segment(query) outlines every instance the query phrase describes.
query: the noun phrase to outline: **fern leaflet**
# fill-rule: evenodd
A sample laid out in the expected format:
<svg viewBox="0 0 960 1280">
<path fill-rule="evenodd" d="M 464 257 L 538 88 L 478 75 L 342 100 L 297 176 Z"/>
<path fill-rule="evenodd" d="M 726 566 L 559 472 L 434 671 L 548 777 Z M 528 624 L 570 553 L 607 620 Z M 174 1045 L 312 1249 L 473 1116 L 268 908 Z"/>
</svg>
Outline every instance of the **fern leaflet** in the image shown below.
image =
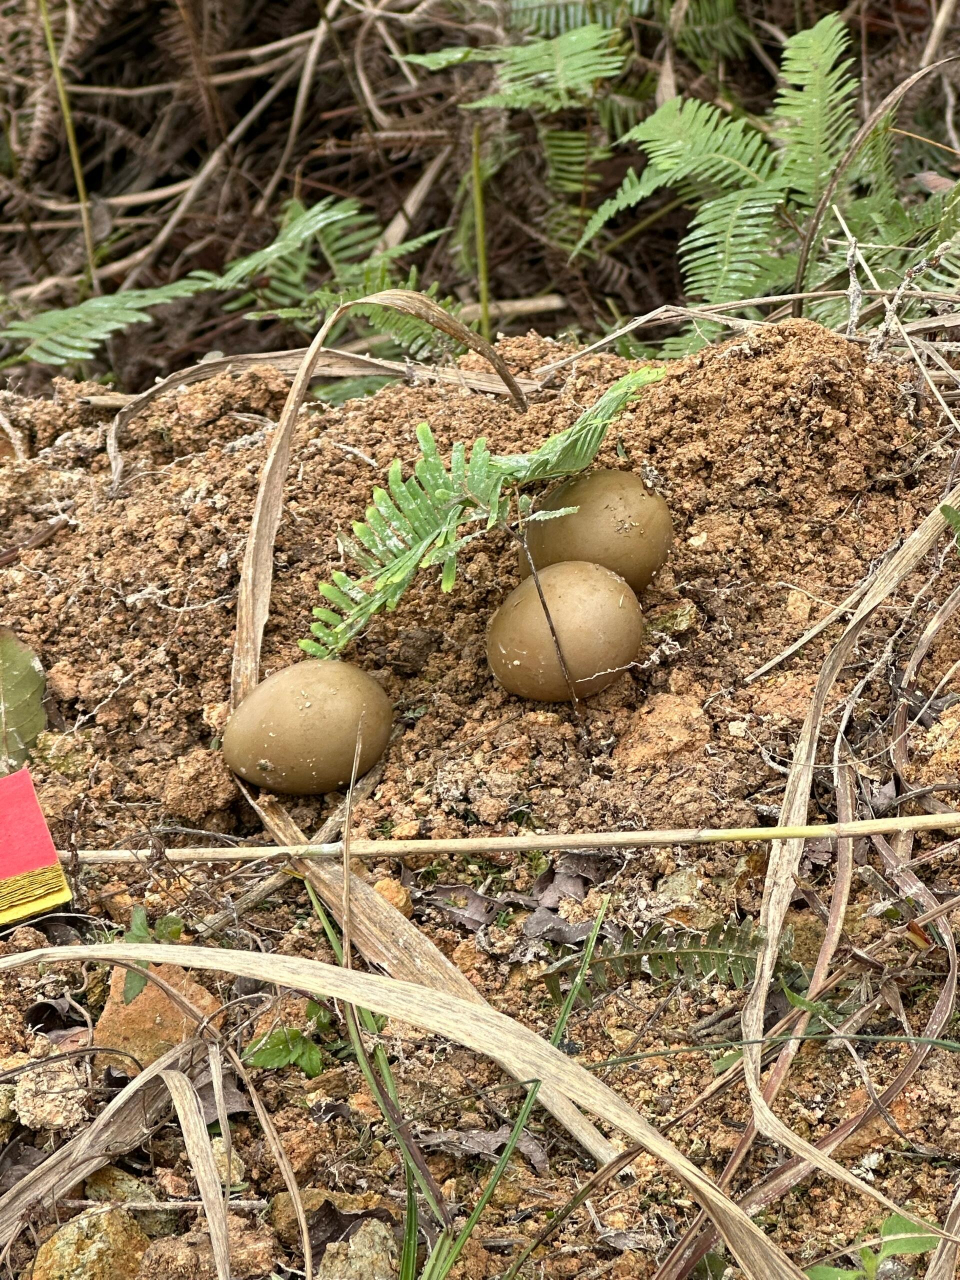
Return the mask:
<svg viewBox="0 0 960 1280">
<path fill-rule="evenodd" d="M 773 108 L 774 126 L 772 137 L 782 145 L 780 173 L 793 190 L 796 201 L 805 207 L 814 208 L 855 127 L 853 105 L 856 81 L 849 73 L 852 60 L 843 58 L 850 44 L 847 28 L 838 14 L 830 14 L 809 30 L 801 31 L 786 43 L 780 71 L 785 82 L 779 91 Z"/>
</svg>

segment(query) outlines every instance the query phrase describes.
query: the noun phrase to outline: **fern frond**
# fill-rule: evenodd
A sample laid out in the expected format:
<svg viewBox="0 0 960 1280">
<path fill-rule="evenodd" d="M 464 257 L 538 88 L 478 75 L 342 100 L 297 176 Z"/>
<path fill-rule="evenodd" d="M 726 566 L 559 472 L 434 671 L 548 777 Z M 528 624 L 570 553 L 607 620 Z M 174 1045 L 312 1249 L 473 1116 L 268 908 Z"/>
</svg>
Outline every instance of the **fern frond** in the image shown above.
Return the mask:
<svg viewBox="0 0 960 1280">
<path fill-rule="evenodd" d="M 617 194 L 605 201 L 589 222 L 574 252 L 579 252 L 616 215 L 637 204 L 664 185 L 677 187 L 681 193 L 696 201 L 771 183 L 776 157 L 761 132 L 743 120 L 732 120 L 711 104 L 692 99 L 673 98 L 661 106 L 653 115 L 629 131 L 620 141 L 637 143 L 646 152 L 648 164 L 641 174 L 629 170 Z"/>
<path fill-rule="evenodd" d="M 153 289 L 128 291 L 89 299 L 73 307 L 49 311 L 9 324 L 0 336 L 29 342 L 23 358 L 56 365 L 92 358 L 103 341 L 133 324 L 150 322 L 152 308 L 205 291 L 237 289 L 266 273 L 271 278 L 256 292 L 236 301 L 235 308 L 249 305 L 252 299 L 276 308 L 300 298 L 311 259 L 304 246 L 319 233 L 337 226 L 357 228 L 369 220 L 355 200 L 337 200 L 330 196 L 309 210 L 293 204 L 277 237 L 270 245 L 233 263 L 222 275 L 197 271 L 179 281 Z"/>
<path fill-rule="evenodd" d="M 302 649 L 320 658 L 332 658 L 363 631 L 377 613 L 395 608 L 420 568 L 442 566 L 441 590 L 450 591 L 455 581 L 458 555 L 467 544 L 509 516 L 511 496 L 505 490 L 581 470 L 593 460 L 611 423 L 642 387 L 664 376 L 662 367 L 633 372 L 618 382 L 571 427 L 549 439 L 532 454 L 503 457 L 491 456 L 482 438 L 475 443 L 467 460 L 463 444 L 454 447 L 449 466 L 443 464 L 428 426 L 422 423 L 416 433 L 422 451 L 411 476 L 404 480 L 399 459 L 388 470 L 388 490 L 376 489 L 363 521 L 354 522 L 351 535 L 340 535 L 341 551 L 365 571 L 357 579 L 339 571 L 318 588 L 326 604 L 314 610 L 313 639 L 300 641 Z"/>
<path fill-rule="evenodd" d="M 749 28 L 738 13 L 736 0 L 690 0 L 676 36 L 677 47 L 693 61 L 702 67 L 711 67 L 721 58 L 735 59 L 742 57 L 745 51 Z"/>
<path fill-rule="evenodd" d="M 368 221 L 368 215 L 361 214 L 358 200 L 327 197 L 309 209 L 302 209 L 284 222 L 278 235 L 270 245 L 236 261 L 222 275 L 213 278 L 214 287 L 227 290 L 241 286 L 279 261 L 287 258 L 307 241 L 335 224 L 347 222 L 354 229 Z"/>
<path fill-rule="evenodd" d="M 680 246 L 680 254 L 687 294 L 712 302 L 735 301 L 757 291 L 768 263 L 776 229 L 776 211 L 783 199 L 783 191 L 775 185 L 761 185 L 728 194 L 706 202 L 701 206 Z"/>
<path fill-rule="evenodd" d="M 770 181 L 774 173 L 775 156 L 764 135 L 747 121 L 731 119 L 712 104 L 693 99 L 674 98 L 665 103 L 650 117 L 628 132 L 620 142 L 635 142 L 644 150 L 650 162 L 661 174 L 663 183 L 689 189 L 703 198 L 739 189 L 745 185 L 760 185 Z"/>
<path fill-rule="evenodd" d="M 547 182 L 550 189 L 559 194 L 570 194 L 580 197 L 596 186 L 598 178 L 592 167 L 609 158 L 611 152 L 605 147 L 596 145 L 586 131 L 542 129 L 539 136 L 547 166 Z"/>
<path fill-rule="evenodd" d="M 564 110 L 594 96 L 597 81 L 613 78 L 620 74 L 626 58 L 619 40 L 613 41 L 610 32 L 598 23 L 591 23 L 555 37 L 521 45 L 504 47 L 498 69 L 499 91 L 469 105 L 474 108 L 499 107 L 513 109 L 540 107 L 549 111 Z"/>
<path fill-rule="evenodd" d="M 654 166 L 650 165 L 640 173 L 635 170 L 628 170 L 619 189 L 613 196 L 608 198 L 591 217 L 574 249 L 574 255 L 581 252 L 588 243 L 616 216 L 635 206 L 648 197 L 665 184 L 663 173 Z"/>
<path fill-rule="evenodd" d="M 73 307 L 46 311 L 29 318 L 12 322 L 0 333 L 0 337 L 29 342 L 22 358 L 42 363 L 60 365 L 92 358 L 101 344 L 112 335 L 136 323 L 149 323 L 152 319 L 148 309 L 210 290 L 208 279 L 189 276 L 179 281 L 153 289 L 135 290 L 91 298 Z"/>
<path fill-rule="evenodd" d="M 509 17 L 511 26 L 518 30 L 532 31 L 541 36 L 554 37 L 595 22 L 609 29 L 623 25 L 632 17 L 646 16 L 653 10 L 652 0 L 510 0 Z"/>
<path fill-rule="evenodd" d="M 796 201 L 810 208 L 815 206 L 846 147 L 855 126 L 854 99 L 857 83 L 850 73 L 852 59 L 844 57 L 850 46 L 850 38 L 843 20 L 835 13 L 822 18 L 812 29 L 799 32 L 786 42 L 780 71 L 784 82 L 777 95 L 773 110 L 774 123 L 773 136 L 781 145 L 779 172 L 794 190 Z"/>
<path fill-rule="evenodd" d="M 594 953 L 581 994 L 588 1004 L 597 996 L 623 985 L 639 973 L 659 980 L 682 981 L 687 987 L 706 981 L 715 981 L 739 989 L 754 979 L 763 934 L 748 917 L 740 924 L 732 918 L 725 922 L 719 922 L 706 931 L 688 930 L 657 921 L 639 935 L 627 932 L 619 943 L 605 942 Z M 576 972 L 580 963 L 579 955 L 569 955 L 555 962 L 542 975 L 553 1000 L 560 1002 L 562 997 L 561 981 L 568 974 Z"/>
<path fill-rule="evenodd" d="M 405 55 L 405 60 L 435 70 L 467 62 L 489 62 L 498 64 L 497 77 L 500 91 L 465 105 L 476 109 L 495 107 L 522 110 L 537 107 L 554 112 L 564 110 L 594 96 L 596 82 L 616 77 L 624 66 L 625 54 L 621 41 L 601 24 L 594 22 L 573 28 L 553 38 L 534 40 L 525 44 L 477 48 L 459 47 L 422 55 Z"/>
</svg>

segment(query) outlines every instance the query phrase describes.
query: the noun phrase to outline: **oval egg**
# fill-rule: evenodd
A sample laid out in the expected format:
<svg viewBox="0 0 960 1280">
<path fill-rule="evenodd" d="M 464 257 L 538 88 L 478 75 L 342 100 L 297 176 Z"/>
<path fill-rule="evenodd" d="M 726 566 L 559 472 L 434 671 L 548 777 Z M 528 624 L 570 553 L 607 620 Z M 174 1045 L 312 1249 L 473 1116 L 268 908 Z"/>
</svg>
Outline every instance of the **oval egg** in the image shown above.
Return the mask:
<svg viewBox="0 0 960 1280">
<path fill-rule="evenodd" d="M 308 659 L 271 674 L 242 701 L 229 720 L 222 738 L 225 763 L 244 780 L 278 793 L 298 795 L 326 794 L 348 783 L 352 774 L 358 731 L 361 738 L 358 777 L 369 770 L 383 754 L 392 730 L 392 705 L 378 683 L 365 672 L 346 662 Z"/>
<path fill-rule="evenodd" d="M 637 656 L 643 629 L 641 610 L 635 594 L 622 578 L 597 564 L 580 561 L 550 565 L 537 575 L 577 697 L 586 697 L 607 687 Z M 531 576 L 511 593 L 492 619 L 487 638 L 487 659 L 496 678 L 508 692 L 538 701 L 571 701 L 570 693 L 534 580 Z"/>
<path fill-rule="evenodd" d="M 537 570 L 565 561 L 585 561 L 601 565 L 622 577 L 636 593 L 645 589 L 666 559 L 674 536 L 668 505 L 634 473 L 616 470 L 596 470 L 587 475 L 571 478 L 551 491 L 537 509 L 545 511 L 577 506 L 577 512 L 542 521 L 534 520 L 526 525 L 527 544 Z M 520 577 L 526 579 L 530 571 L 526 556 L 520 555 Z"/>
</svg>

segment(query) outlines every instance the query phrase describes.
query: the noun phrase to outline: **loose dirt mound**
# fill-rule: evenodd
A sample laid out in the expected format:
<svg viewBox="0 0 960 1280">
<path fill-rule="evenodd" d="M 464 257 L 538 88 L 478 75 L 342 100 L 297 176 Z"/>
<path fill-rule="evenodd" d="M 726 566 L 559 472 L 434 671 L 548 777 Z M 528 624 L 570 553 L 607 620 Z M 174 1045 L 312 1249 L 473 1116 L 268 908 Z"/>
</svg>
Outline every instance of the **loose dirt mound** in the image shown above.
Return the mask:
<svg viewBox="0 0 960 1280">
<path fill-rule="evenodd" d="M 588 705 L 590 734 L 612 754 L 612 769 L 591 771 L 573 732 L 568 708 L 535 708 L 498 690 L 486 668 L 482 641 L 489 617 L 515 581 L 515 553 L 495 535 L 465 560 L 457 588 L 445 597 L 425 574 L 395 614 L 376 622 L 351 655 L 375 674 L 396 702 L 403 731 L 390 753 L 384 784 L 358 812 L 359 830 L 451 836 L 478 827 L 511 833 L 522 826 L 568 830 L 637 825 L 750 824 L 774 812 L 779 774 L 768 761 L 785 756 L 825 648 L 814 641 L 799 659 L 746 689 L 742 679 L 846 595 L 893 539 L 913 526 L 930 504 L 947 457 L 928 413 L 916 414 L 907 369 L 867 364 L 860 348 L 807 322 L 791 322 L 686 360 L 641 398 L 611 433 L 600 462 L 643 471 L 666 495 L 677 523 L 676 551 L 643 603 L 654 629 L 641 665 Z M 241 832 L 252 828 L 212 745 L 226 714 L 238 570 L 267 439 L 285 396 L 286 381 L 267 368 L 165 396 L 132 424 L 121 498 L 104 497 L 103 431 L 62 384 L 60 406 L 29 404 L 32 434 L 43 442 L 59 419 L 71 429 L 36 459 L 0 472 L 0 509 L 9 542 L 24 540 L 50 514 L 67 511 L 72 527 L 2 572 L 3 617 L 36 650 L 48 671 L 59 723 L 72 737 L 37 765 L 40 793 L 59 840 L 89 846 L 141 841 L 159 827 L 179 825 Z M 264 673 L 298 657 L 297 640 L 307 634 L 317 581 L 339 565 L 335 532 L 359 516 L 395 454 L 413 464 L 416 424 L 428 421 L 442 448 L 484 434 L 495 451 L 527 450 L 569 423 L 630 365 L 611 355 L 591 355 L 576 363 L 561 390 L 520 415 L 504 400 L 434 387 L 394 386 L 369 399 L 306 415 L 296 434 L 264 654 Z M 558 357 L 555 345 L 531 338 L 506 342 L 504 351 L 519 372 Z M 312 801 L 295 816 L 310 829 L 322 815 Z M 924 484 L 913 474 L 922 457 Z"/>
</svg>

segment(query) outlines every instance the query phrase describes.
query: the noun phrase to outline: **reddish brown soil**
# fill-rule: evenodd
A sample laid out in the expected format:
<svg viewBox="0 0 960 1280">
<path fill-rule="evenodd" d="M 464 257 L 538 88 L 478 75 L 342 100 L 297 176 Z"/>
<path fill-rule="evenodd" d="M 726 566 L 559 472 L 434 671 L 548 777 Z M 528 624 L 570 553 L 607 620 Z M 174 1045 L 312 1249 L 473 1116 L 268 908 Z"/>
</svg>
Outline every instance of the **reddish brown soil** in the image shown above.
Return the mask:
<svg viewBox="0 0 960 1280">
<path fill-rule="evenodd" d="M 356 833 L 397 837 L 770 823 L 778 811 L 785 768 L 834 627 L 768 676 L 748 685 L 744 679 L 842 600 L 886 550 L 915 526 L 943 493 L 954 451 L 936 414 L 917 400 L 911 367 L 868 362 L 861 347 L 808 322 L 787 322 L 685 360 L 644 393 L 611 431 L 599 461 L 643 472 L 668 499 L 677 526 L 674 553 L 642 602 L 652 630 L 638 666 L 585 705 L 594 758 L 584 754 L 568 706 L 526 704 L 495 687 L 483 654 L 487 620 L 517 580 L 514 549 L 497 532 L 468 551 L 450 596 L 425 573 L 395 613 L 378 619 L 347 656 L 372 672 L 395 701 L 400 733 L 388 752 L 382 785 L 356 809 Z M 238 573 L 266 442 L 286 395 L 286 381 L 267 369 L 165 395 L 132 423 L 123 444 L 128 469 L 119 498 L 108 499 L 102 416 L 77 402 L 82 389 L 60 383 L 57 402 L 5 403 L 4 410 L 41 451 L 32 461 L 0 468 L 2 545 L 24 541 L 50 515 L 68 513 L 71 526 L 0 573 L 1 618 L 35 649 L 49 674 L 52 731 L 32 767 L 57 844 L 82 848 L 200 843 L 205 832 L 247 837 L 259 830 L 215 750 L 227 709 Z M 335 533 L 360 515 L 393 457 L 414 463 L 416 424 L 427 420 L 442 449 L 484 435 L 495 453 L 525 451 L 567 426 L 631 365 L 612 355 L 583 356 L 521 416 L 503 399 L 437 386 L 391 386 L 370 399 L 305 413 L 295 435 L 263 659 L 263 675 L 297 658 L 320 579 L 341 565 Z M 610 866 L 615 918 L 640 925 L 665 913 L 700 924 L 759 906 L 764 856 L 721 845 L 701 855 L 666 848 Z M 890 757 L 880 756 L 892 674 L 956 579 L 954 556 L 941 550 L 942 572 L 932 560 L 878 615 L 840 689 L 846 692 L 901 630 L 864 694 L 849 732 L 870 776 L 887 777 Z M 690 1022 L 740 997 L 718 986 L 659 1005 L 669 990 L 640 977 L 573 1021 L 570 1035 L 589 1061 L 684 1041 Z M 520 915 L 475 942 L 431 908 L 421 922 L 497 1006 L 546 1031 L 555 1015 L 537 979 L 543 946 L 520 938 Z M 641 1231 L 648 1239 L 606 1275 L 648 1275 L 665 1240 L 682 1228 L 682 1194 L 651 1165 L 631 1190 L 608 1190 L 595 1204 L 606 1227 Z M 410 1048 L 401 1073 L 411 1106 L 430 1127 L 454 1124 L 475 1087 L 496 1088 L 501 1077 L 456 1050 L 438 1070 L 430 1046 Z M 810 1260 L 878 1221 L 876 1208 L 826 1182 L 787 1208 L 774 1231 L 788 1249 Z M 843 1056 L 803 1053 L 780 1106 L 790 1122 L 814 1138 L 847 1113 L 860 1078 Z M 606 1076 L 658 1124 L 681 1111 L 710 1079 L 707 1059 L 699 1052 L 618 1069 Z M 278 1120 L 306 1180 L 354 1189 L 370 1170 L 343 1162 L 358 1130 L 339 1118 L 307 1134 L 302 1109 L 277 1094 Z M 903 1141 L 878 1132 L 886 1153 L 876 1185 L 942 1220 L 953 1176 L 942 1165 L 899 1156 Z M 673 1135 L 715 1174 L 734 1145 L 748 1113 L 738 1095 Z M 943 1131 L 935 1086 L 951 1064 L 932 1059 L 897 1118 L 908 1135 L 960 1157 L 960 1133 Z M 429 877 L 526 891 L 542 864 L 494 858 L 462 867 L 435 860 Z M 493 1220 L 541 1224 L 544 1204 L 567 1195 L 576 1163 L 560 1151 L 554 1180 L 523 1175 L 518 1201 Z M 562 1236 L 576 1251 L 553 1256 L 551 1275 L 573 1274 L 603 1260 L 584 1217 Z M 503 342 L 504 355 L 522 373 L 559 358 L 562 348 L 533 336 Z M 246 919 L 247 929 L 267 929 L 272 944 L 305 912 L 302 904 Z M 125 887 L 104 874 L 84 877 L 88 905 L 117 907 Z M 314 832 L 333 801 L 290 802 L 298 824 Z M 886 1045 L 869 1057 L 875 1081 L 891 1078 L 901 1050 Z M 952 630 L 930 660 L 929 687 L 957 655 Z M 461 1158 L 441 1156 L 437 1176 L 476 1179 Z M 465 1275 L 496 1275 L 503 1259 L 479 1253 Z M 304 924 L 290 948 L 318 955 L 316 929 Z M 593 915 L 595 895 L 560 905 L 571 920 Z M 748 1185 L 774 1155 L 761 1146 L 744 1174 Z M 225 887 L 205 874 L 201 915 Z M 391 1156 L 376 1177 L 399 1187 Z M 922 990 L 910 1015 L 918 1026 L 928 1010 Z M 957 865 L 945 858 L 934 873 L 949 880 Z M 829 782 L 816 793 L 831 817 Z M 798 937 L 813 916 L 797 910 Z M 683 893 L 672 875 L 689 868 Z"/>
</svg>

